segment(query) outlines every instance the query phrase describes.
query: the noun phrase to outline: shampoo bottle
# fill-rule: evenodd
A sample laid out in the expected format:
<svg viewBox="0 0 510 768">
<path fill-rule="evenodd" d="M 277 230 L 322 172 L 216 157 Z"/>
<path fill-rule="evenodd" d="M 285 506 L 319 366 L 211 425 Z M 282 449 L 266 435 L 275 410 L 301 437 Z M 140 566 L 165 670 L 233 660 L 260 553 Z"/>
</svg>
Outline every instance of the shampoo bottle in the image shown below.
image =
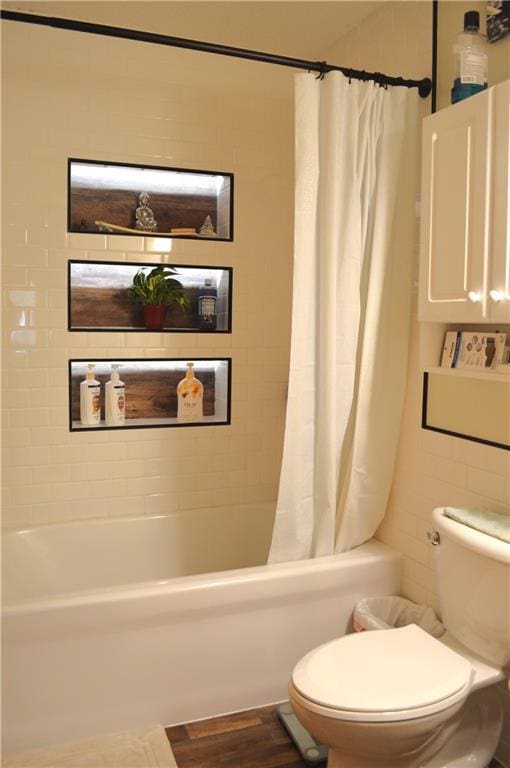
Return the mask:
<svg viewBox="0 0 510 768">
<path fill-rule="evenodd" d="M 105 417 L 107 426 L 122 426 L 125 422 L 125 384 L 120 380 L 118 370 L 120 364 L 112 364 L 112 372 L 110 380 L 106 383 L 105 390 Z"/>
<path fill-rule="evenodd" d="M 83 426 L 98 426 L 100 423 L 101 412 L 100 401 L 100 382 L 95 379 L 94 370 L 95 364 L 88 364 L 88 371 L 85 378 L 80 385 L 80 421 Z"/>
<path fill-rule="evenodd" d="M 187 362 L 188 369 L 184 378 L 177 384 L 177 417 L 178 421 L 201 421 L 203 418 L 203 384 L 195 377 L 192 362 Z"/>
<path fill-rule="evenodd" d="M 454 57 L 454 79 L 451 94 L 451 102 L 455 103 L 481 91 L 487 88 L 488 80 L 488 61 L 486 39 L 479 29 L 480 25 L 479 15 L 478 11 L 469 11 L 464 16 L 464 30 L 457 36 L 453 47 Z"/>
</svg>

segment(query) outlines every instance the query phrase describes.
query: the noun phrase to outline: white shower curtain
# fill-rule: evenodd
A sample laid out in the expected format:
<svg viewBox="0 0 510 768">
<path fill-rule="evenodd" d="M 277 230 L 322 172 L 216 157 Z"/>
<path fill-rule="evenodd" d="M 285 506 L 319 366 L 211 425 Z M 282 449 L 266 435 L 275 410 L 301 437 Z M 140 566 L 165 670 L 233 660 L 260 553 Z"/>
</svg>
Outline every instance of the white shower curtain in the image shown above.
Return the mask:
<svg viewBox="0 0 510 768">
<path fill-rule="evenodd" d="M 277 510 L 269 561 L 276 562 L 321 556 L 352 548 L 371 537 L 383 517 L 391 483 L 405 389 L 415 214 L 416 153 L 418 98 L 416 91 L 401 87 L 384 89 L 372 83 L 351 82 L 340 72 L 330 72 L 323 81 L 308 73 L 296 75 L 296 162 L 295 241 L 291 356 L 285 438 Z"/>
</svg>

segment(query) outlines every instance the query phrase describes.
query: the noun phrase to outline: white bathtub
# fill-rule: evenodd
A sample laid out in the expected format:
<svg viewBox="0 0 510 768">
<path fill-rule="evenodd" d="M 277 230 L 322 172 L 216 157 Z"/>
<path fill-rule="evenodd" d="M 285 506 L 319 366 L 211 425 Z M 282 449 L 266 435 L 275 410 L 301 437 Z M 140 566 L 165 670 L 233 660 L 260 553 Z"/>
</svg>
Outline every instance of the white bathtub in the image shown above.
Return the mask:
<svg viewBox="0 0 510 768">
<path fill-rule="evenodd" d="M 7 534 L 4 538 L 3 681 L 3 740 L 6 753 L 147 724 L 174 724 L 284 700 L 290 672 L 297 659 L 313 646 L 349 631 L 353 606 L 361 596 L 398 593 L 400 582 L 400 559 L 392 550 L 375 541 L 346 554 L 271 566 L 262 565 L 268 550 L 273 510 L 268 507 L 247 506 L 164 516 L 46 526 Z"/>
</svg>

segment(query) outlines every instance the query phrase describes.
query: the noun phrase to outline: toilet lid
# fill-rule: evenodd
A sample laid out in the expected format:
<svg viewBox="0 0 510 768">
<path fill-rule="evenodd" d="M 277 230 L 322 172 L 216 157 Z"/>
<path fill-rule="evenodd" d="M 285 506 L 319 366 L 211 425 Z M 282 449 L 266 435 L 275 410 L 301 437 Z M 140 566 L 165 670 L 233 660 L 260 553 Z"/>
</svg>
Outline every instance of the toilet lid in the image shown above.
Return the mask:
<svg viewBox="0 0 510 768">
<path fill-rule="evenodd" d="M 303 697 L 322 706 L 344 711 L 347 717 L 349 712 L 356 713 L 384 713 L 386 718 L 388 714 L 412 710 L 414 718 L 433 711 L 439 711 L 469 691 L 473 674 L 472 665 L 465 659 L 413 624 L 401 628 L 373 631 L 348 635 L 323 645 L 304 656 L 295 667 L 292 678 L 293 685 Z M 426 710 L 422 714 L 414 710 Z"/>
</svg>

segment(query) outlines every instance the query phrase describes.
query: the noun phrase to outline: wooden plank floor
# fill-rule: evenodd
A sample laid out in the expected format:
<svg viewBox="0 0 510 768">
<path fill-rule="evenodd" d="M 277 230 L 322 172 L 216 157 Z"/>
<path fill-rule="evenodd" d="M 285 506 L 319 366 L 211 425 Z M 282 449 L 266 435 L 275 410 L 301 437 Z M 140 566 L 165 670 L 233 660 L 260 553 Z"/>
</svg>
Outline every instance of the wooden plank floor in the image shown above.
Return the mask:
<svg viewBox="0 0 510 768">
<path fill-rule="evenodd" d="M 178 726 L 166 728 L 178 768 L 302 768 L 306 766 L 277 717 L 275 705 Z"/>
<path fill-rule="evenodd" d="M 306 768 L 304 763 L 277 717 L 275 705 L 168 728 L 166 732 L 171 744 L 178 768 Z M 488 768 L 500 768 L 499 764 L 493 760 Z"/>
</svg>

